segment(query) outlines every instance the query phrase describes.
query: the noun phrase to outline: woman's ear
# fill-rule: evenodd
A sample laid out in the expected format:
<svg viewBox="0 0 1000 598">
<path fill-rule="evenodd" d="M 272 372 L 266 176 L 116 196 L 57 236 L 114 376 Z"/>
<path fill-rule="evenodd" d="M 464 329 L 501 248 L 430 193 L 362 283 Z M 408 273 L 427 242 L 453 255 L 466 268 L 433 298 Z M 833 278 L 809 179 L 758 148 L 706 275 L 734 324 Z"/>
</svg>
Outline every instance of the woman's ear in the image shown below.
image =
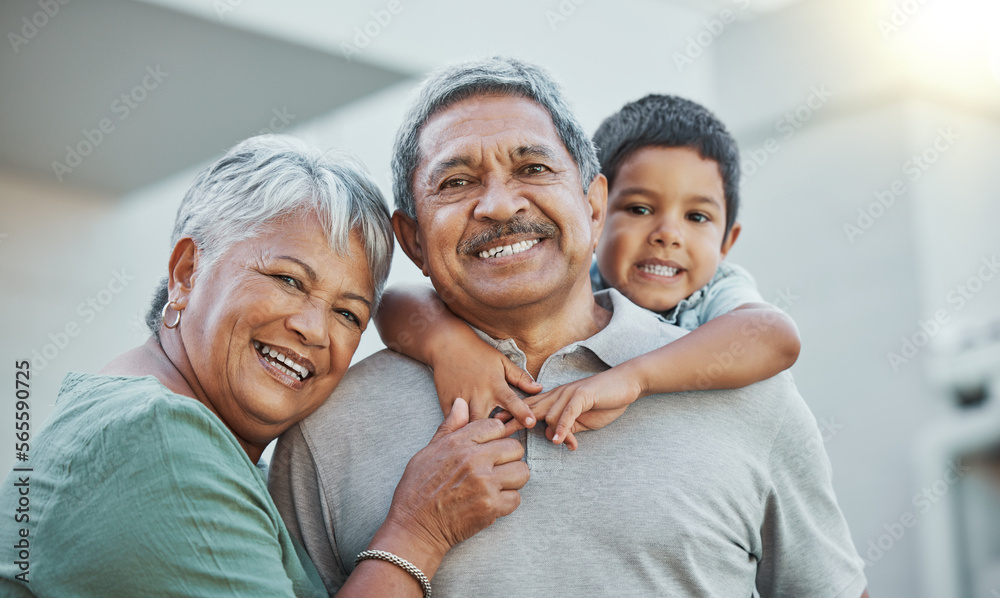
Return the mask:
<svg viewBox="0 0 1000 598">
<path fill-rule="evenodd" d="M 738 237 L 741 231 L 741 226 L 739 222 L 734 223 L 722 245 L 721 256 L 724 258 L 728 253 Z"/>
<path fill-rule="evenodd" d="M 420 241 L 419 229 L 415 220 L 401 211 L 397 209 L 392 216 L 392 224 L 395 236 L 404 252 L 421 271 L 426 276 L 430 276 L 426 266 Z"/>
<path fill-rule="evenodd" d="M 168 296 L 170 301 L 175 302 L 179 310 L 185 309 L 195 282 L 199 258 L 199 250 L 192 237 L 183 237 L 176 244 L 171 254 L 168 267 Z"/>
</svg>

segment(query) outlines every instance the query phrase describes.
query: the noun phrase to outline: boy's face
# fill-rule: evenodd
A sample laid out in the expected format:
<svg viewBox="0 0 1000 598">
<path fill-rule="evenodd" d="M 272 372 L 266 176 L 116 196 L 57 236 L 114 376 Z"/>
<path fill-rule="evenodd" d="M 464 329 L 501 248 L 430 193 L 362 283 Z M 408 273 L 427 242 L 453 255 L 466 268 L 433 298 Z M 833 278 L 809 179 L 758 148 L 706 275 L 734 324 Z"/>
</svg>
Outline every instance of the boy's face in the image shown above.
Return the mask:
<svg viewBox="0 0 1000 598">
<path fill-rule="evenodd" d="M 701 158 L 695 149 L 684 147 L 646 147 L 636 151 L 621 164 L 609 195 L 606 226 L 597 246 L 597 264 L 606 281 L 639 306 L 659 312 L 670 309 L 708 283 L 739 234 L 739 224 L 735 224 L 724 244 L 726 217 L 723 182 L 716 161 Z"/>
</svg>

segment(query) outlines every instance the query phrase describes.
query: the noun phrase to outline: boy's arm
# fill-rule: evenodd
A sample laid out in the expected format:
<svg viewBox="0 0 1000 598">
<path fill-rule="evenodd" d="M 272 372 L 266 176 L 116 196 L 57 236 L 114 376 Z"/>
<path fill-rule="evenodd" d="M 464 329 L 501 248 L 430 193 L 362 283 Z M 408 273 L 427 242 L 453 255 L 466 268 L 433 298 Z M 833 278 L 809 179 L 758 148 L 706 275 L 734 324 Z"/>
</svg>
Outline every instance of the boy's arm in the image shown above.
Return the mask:
<svg viewBox="0 0 1000 598">
<path fill-rule="evenodd" d="M 508 386 L 508 382 L 528 393 L 540 392 L 541 388 L 528 373 L 515 365 L 501 353 L 481 339 L 466 323 L 449 311 L 432 288 L 421 285 L 395 285 L 385 291 L 380 308 L 375 316 L 376 326 L 383 341 L 388 347 L 432 367 L 441 408 L 445 415 L 449 413 L 456 398 L 461 397 L 469 401 L 471 420 L 485 419 L 497 405 L 507 411 L 526 427 L 532 427 L 536 421 L 532 411 Z"/>
<path fill-rule="evenodd" d="M 800 343 L 796 326 L 789 316 L 772 305 L 761 303 L 748 303 L 703 324 L 687 335 L 663 347 L 623 363 L 609 370 L 527 399 L 534 412 L 545 419 L 549 427 L 547 434 L 557 444 L 565 440 L 568 433 L 603 427 L 621 415 L 629 404 L 646 395 L 691 390 L 739 388 L 771 377 L 791 366 L 799 355 Z"/>
</svg>

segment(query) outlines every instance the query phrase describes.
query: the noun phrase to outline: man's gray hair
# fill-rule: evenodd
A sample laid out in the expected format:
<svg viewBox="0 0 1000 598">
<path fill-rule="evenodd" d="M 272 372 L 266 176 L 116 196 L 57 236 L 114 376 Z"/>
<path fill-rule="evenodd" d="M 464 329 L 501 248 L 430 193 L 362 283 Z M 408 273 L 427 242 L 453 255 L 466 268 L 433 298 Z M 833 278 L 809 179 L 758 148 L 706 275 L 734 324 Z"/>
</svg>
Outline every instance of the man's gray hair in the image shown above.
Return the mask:
<svg viewBox="0 0 1000 598">
<path fill-rule="evenodd" d="M 199 174 L 183 199 L 177 213 L 171 240 L 171 248 L 183 237 L 191 237 L 199 250 L 199 267 L 210 273 L 220 257 L 235 244 L 254 237 L 267 226 L 283 219 L 311 213 L 318 218 L 332 250 L 339 255 L 349 255 L 351 232 L 360 232 L 375 292 L 375 307 L 380 300 L 389 271 L 393 248 L 393 236 L 389 211 L 381 191 L 361 163 L 346 153 L 334 151 L 324 153 L 295 138 L 282 135 L 262 135 L 245 140 Z M 145 322 L 158 339 L 161 310 L 168 300 L 167 278 L 163 278 L 155 294 Z"/>
<path fill-rule="evenodd" d="M 489 95 L 507 95 L 532 99 L 547 110 L 562 142 L 578 167 L 584 193 L 600 171 L 594 145 L 569 108 L 558 85 L 549 73 L 540 67 L 507 57 L 494 57 L 486 59 L 466 62 L 446 67 L 435 72 L 424 82 L 413 105 L 406 115 L 395 139 L 392 159 L 393 189 L 397 208 L 415 220 L 416 209 L 412 188 L 412 178 L 420 160 L 418 142 L 421 129 L 432 116 L 453 104 L 476 96 Z"/>
</svg>

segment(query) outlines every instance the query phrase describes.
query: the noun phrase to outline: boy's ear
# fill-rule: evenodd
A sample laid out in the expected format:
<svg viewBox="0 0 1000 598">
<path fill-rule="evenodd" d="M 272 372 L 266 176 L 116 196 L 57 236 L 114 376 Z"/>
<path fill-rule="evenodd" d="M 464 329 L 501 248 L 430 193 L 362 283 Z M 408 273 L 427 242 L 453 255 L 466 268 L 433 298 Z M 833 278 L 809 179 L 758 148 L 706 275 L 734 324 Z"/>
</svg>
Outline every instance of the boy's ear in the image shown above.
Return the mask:
<svg viewBox="0 0 1000 598">
<path fill-rule="evenodd" d="M 726 239 L 723 243 L 721 251 L 721 256 L 724 257 L 726 256 L 737 239 L 741 231 L 741 224 L 737 222 L 732 226 Z"/>
<path fill-rule="evenodd" d="M 183 237 L 176 244 L 171 254 L 168 266 L 168 297 L 176 304 L 179 312 L 185 308 L 189 300 L 195 281 L 199 258 L 199 250 L 192 237 Z"/>
<path fill-rule="evenodd" d="M 586 198 L 591 209 L 591 223 L 593 238 L 593 243 L 592 252 L 596 250 L 597 243 L 602 231 L 606 219 L 608 192 L 607 178 L 602 174 L 597 174 L 589 185 Z"/>
<path fill-rule="evenodd" d="M 404 252 L 421 271 L 425 277 L 430 275 L 426 267 L 421 245 L 420 238 L 419 229 L 415 220 L 401 211 L 397 209 L 392 216 L 392 222 L 394 234 Z"/>
</svg>

